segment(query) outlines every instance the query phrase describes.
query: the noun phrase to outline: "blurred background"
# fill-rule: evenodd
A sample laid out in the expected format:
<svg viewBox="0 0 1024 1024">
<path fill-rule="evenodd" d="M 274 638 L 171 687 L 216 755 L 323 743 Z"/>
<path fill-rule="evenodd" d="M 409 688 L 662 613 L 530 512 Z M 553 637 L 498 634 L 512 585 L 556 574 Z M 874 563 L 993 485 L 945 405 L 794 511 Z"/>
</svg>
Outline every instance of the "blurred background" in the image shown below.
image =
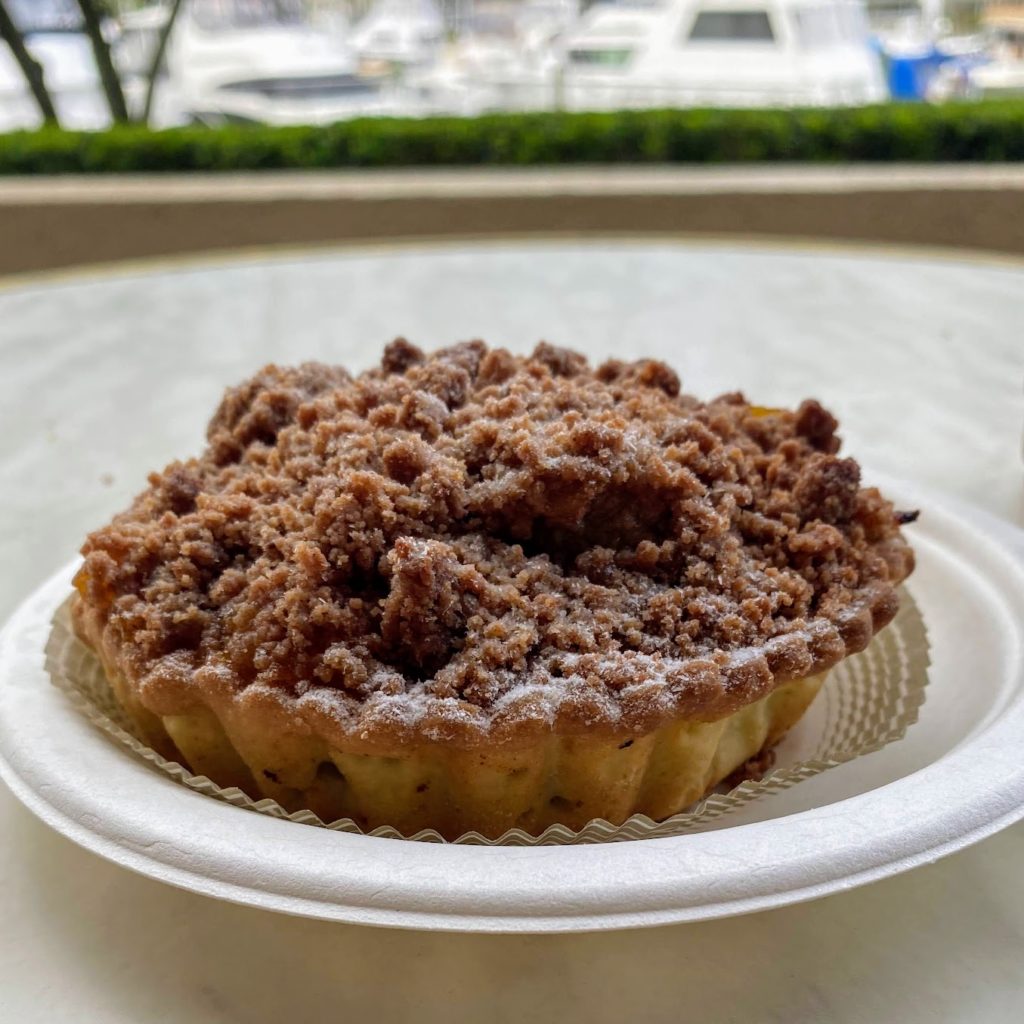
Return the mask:
<svg viewBox="0 0 1024 1024">
<path fill-rule="evenodd" d="M 963 0 L 580 0 L 87 0 L 0 0 L 0 131 L 35 127 L 46 119 L 74 129 L 99 129 L 115 121 L 146 122 L 158 128 L 189 124 L 325 124 L 362 116 L 480 115 L 488 112 L 711 107 L 847 107 L 886 102 L 967 100 L 1024 93 L 1024 3 Z"/>
<path fill-rule="evenodd" d="M 839 414 L 851 449 L 880 470 L 1024 526 L 1020 467 L 1024 362 L 1024 0 L 619 0 L 0 0 L 0 555 L 0 616 L 73 556 L 87 531 L 128 504 L 149 469 L 196 448 L 215 396 L 264 362 L 315 359 L 366 367 L 397 332 L 429 347 L 475 336 L 526 351 L 540 338 L 622 359 L 669 353 L 694 394 L 742 387 L 778 406 L 815 393 Z M 708 1021 L 1020 1022 L 1024 837 L 1022 826 L 936 865 L 853 892 L 731 921 L 592 935 L 476 937 L 365 929 L 267 914 L 171 889 L 89 855 L 36 821 L 0 784 L 0 1021 L 73 1021 L 89 1006 L 89 1024 L 318 1021 L 469 1020 L 678 1020 L 685 1005 Z"/>
</svg>

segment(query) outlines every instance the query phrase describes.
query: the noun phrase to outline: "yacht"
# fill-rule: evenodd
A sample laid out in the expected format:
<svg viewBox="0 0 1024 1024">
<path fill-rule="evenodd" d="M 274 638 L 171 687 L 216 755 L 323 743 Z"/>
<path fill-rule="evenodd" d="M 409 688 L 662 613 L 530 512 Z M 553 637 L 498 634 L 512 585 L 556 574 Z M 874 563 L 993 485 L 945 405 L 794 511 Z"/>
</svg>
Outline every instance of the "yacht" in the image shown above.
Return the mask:
<svg viewBox="0 0 1024 1024">
<path fill-rule="evenodd" d="M 975 94 L 969 82 L 974 69 L 988 62 L 987 41 L 982 34 L 954 35 L 952 23 L 943 14 L 943 0 L 915 0 L 895 7 L 886 6 L 873 8 L 872 19 L 877 44 L 883 56 L 887 73 L 887 82 L 891 98 L 902 101 L 941 101 L 967 98 Z"/>
<path fill-rule="evenodd" d="M 605 109 L 686 106 L 745 107 L 778 106 L 855 105 L 884 101 L 888 96 L 881 59 L 871 43 L 864 6 L 860 0 L 671 0 L 661 4 L 600 4 L 591 8 L 565 40 L 562 102 L 567 109 Z"/>
<path fill-rule="evenodd" d="M 74 0 L 5 0 L 9 14 L 24 36 L 27 49 L 43 69 L 44 79 L 62 126 L 74 129 L 98 129 L 109 124 L 109 111 L 103 95 L 90 43 L 83 31 L 80 12 Z M 41 114 L 27 86 L 21 70 L 6 44 L 0 43 L 0 131 L 37 127 L 41 122 Z"/>
<path fill-rule="evenodd" d="M 356 25 L 351 35 L 350 43 L 362 61 L 371 65 L 378 64 L 397 69 L 430 64 L 437 58 L 444 41 L 444 25 L 441 13 L 434 0 L 376 0 L 367 13 Z"/>
<path fill-rule="evenodd" d="M 358 74 L 358 56 L 345 39 L 310 20 L 303 0 L 187 0 L 171 32 L 166 51 L 167 86 L 187 120 L 206 124 L 237 123 L 291 124 L 326 123 L 358 115 L 393 113 L 393 102 L 380 80 Z"/>
<path fill-rule="evenodd" d="M 970 83 L 973 94 L 988 97 L 997 96 L 1024 95 L 1024 7 L 1017 5 L 991 6 L 982 17 L 982 24 L 989 43 L 991 62 L 972 69 L 970 73 Z"/>
<path fill-rule="evenodd" d="M 427 72 L 407 76 L 406 85 L 418 96 L 423 110 L 463 114 L 477 114 L 495 110 L 530 110 L 549 109 L 558 105 L 557 91 L 561 58 L 559 41 L 578 18 L 578 0 L 524 0 L 518 3 L 484 1 L 462 19 L 458 37 Z"/>
</svg>

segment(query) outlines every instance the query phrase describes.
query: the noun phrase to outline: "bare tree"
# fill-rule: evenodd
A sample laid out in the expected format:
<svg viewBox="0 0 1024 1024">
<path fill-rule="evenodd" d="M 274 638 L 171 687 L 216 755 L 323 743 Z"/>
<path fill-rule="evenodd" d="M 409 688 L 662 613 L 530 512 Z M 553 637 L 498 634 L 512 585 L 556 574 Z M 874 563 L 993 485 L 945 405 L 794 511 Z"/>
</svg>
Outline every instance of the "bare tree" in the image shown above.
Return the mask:
<svg viewBox="0 0 1024 1024">
<path fill-rule="evenodd" d="M 145 123 L 149 121 L 157 83 L 166 50 L 167 44 L 179 12 L 183 4 L 183 0 L 173 0 L 168 16 L 160 31 L 148 71 L 146 92 L 143 107 L 138 117 L 139 122 Z"/>
<path fill-rule="evenodd" d="M 0 0 L 0 36 L 10 49 L 24 76 L 45 123 L 57 125 L 58 120 L 53 101 L 45 84 L 43 68 L 32 56 L 25 45 L 24 38 L 13 21 L 2 0 Z"/>
<path fill-rule="evenodd" d="M 100 14 L 95 0 L 77 0 L 83 19 L 83 26 L 89 38 L 102 87 L 114 122 L 124 123 L 130 120 L 124 94 L 119 77 L 113 63 L 109 45 L 103 35 Z"/>
</svg>

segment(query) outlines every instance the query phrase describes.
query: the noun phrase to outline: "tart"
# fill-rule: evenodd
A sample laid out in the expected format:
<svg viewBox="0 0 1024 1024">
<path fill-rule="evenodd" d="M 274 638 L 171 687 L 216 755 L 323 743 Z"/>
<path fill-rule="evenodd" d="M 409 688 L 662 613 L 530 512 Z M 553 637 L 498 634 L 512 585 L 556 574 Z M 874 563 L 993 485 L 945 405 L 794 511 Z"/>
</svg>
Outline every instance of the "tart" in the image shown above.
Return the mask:
<svg viewBox="0 0 1024 1024">
<path fill-rule="evenodd" d="M 897 586 L 913 569 L 913 555 L 899 528 L 906 518 L 873 488 L 862 488 L 858 463 L 838 455 L 837 421 L 813 399 L 790 411 L 754 406 L 736 392 L 705 403 L 680 393 L 679 378 L 664 363 L 608 361 L 593 369 L 580 354 L 541 343 L 528 358 L 472 341 L 427 355 L 402 339 L 386 347 L 381 365 L 356 377 L 333 365 L 269 366 L 226 394 L 210 422 L 203 454 L 156 473 L 130 508 L 87 539 L 72 612 L 77 633 L 100 657 L 115 694 L 146 743 L 218 784 L 363 826 L 499 836 L 514 826 L 535 834 L 558 822 L 576 830 L 595 817 L 618 824 L 637 812 L 659 820 L 685 808 L 777 742 L 811 704 L 829 668 L 866 645 L 898 609 Z"/>
</svg>

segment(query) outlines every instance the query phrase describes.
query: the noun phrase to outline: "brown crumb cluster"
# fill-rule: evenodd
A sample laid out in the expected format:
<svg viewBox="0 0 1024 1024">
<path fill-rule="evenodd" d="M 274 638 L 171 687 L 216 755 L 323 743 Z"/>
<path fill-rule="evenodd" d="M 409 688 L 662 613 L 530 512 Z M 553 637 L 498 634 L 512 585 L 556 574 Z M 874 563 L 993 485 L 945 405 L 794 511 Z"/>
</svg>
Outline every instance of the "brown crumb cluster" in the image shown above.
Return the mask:
<svg viewBox="0 0 1024 1024">
<path fill-rule="evenodd" d="M 661 362 L 607 362 L 593 370 L 581 355 L 542 344 L 526 358 L 473 341 L 428 355 L 401 339 L 388 346 L 380 367 L 354 378 L 341 369 L 312 363 L 289 369 L 271 366 L 227 393 L 210 424 L 205 453 L 155 474 L 131 508 L 88 538 L 77 586 L 127 675 L 138 678 L 216 669 L 238 692 L 257 683 L 297 697 L 320 688 L 360 705 L 379 696 L 428 695 L 487 710 L 525 682 L 556 688 L 567 680 L 611 698 L 694 659 L 714 659 L 812 634 L 822 620 L 835 625 L 870 591 L 897 583 L 913 564 L 892 506 L 873 489 L 861 489 L 858 464 L 838 456 L 835 419 L 812 399 L 793 412 L 759 408 L 733 393 L 705 403 L 681 394 L 676 374 Z"/>
</svg>

